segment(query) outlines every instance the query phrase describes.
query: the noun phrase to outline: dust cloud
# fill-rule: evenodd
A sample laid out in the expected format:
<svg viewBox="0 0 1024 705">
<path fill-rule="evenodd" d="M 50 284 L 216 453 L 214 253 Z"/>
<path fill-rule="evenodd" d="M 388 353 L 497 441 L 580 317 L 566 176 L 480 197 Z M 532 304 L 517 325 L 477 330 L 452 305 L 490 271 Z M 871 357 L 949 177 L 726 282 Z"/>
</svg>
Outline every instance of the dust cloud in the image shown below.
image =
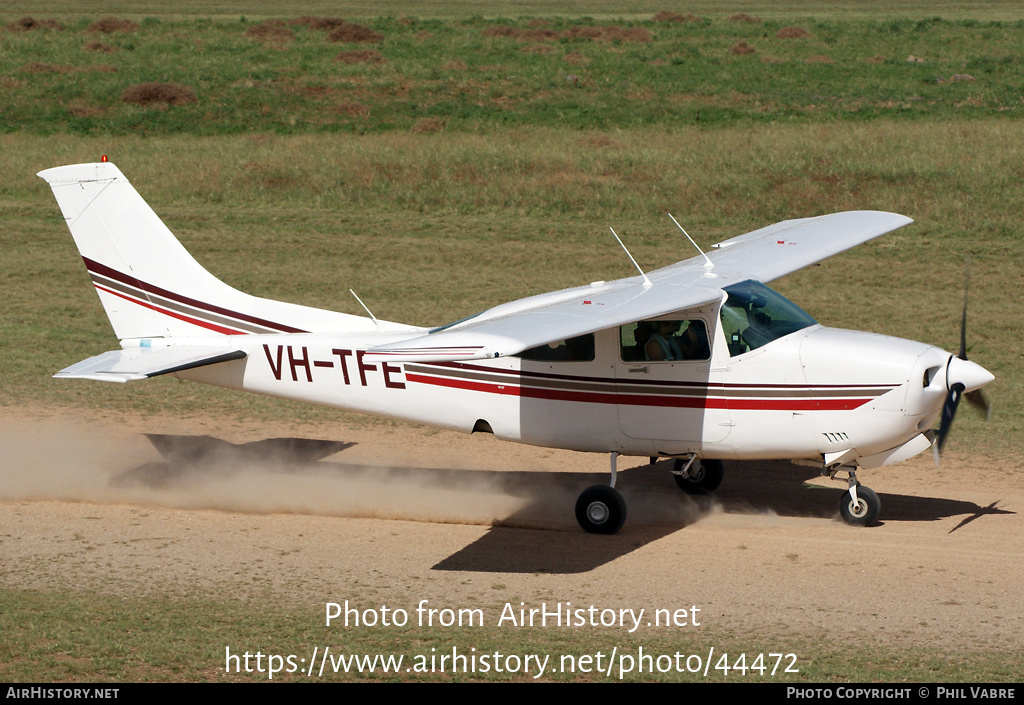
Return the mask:
<svg viewBox="0 0 1024 705">
<path fill-rule="evenodd" d="M 96 426 L 70 421 L 17 422 L 0 420 L 0 501 L 55 501 L 134 505 L 261 514 L 298 514 L 549 529 L 578 530 L 573 509 L 578 496 L 587 485 L 607 483 L 607 476 L 534 470 L 456 469 L 455 462 L 445 467 L 418 467 L 393 459 L 410 455 L 395 445 L 374 448 L 374 465 L 345 463 L 345 449 L 353 444 L 290 438 L 271 439 L 235 444 L 207 436 L 151 436 L 152 443 L 145 435 L 109 424 Z M 632 471 L 640 474 L 619 485 L 629 508 L 629 524 L 689 525 L 722 510 L 711 497 L 692 498 L 679 492 L 661 469 L 646 470 L 643 466 Z"/>
<path fill-rule="evenodd" d="M 162 457 L 143 435 L 110 429 L 83 429 L 70 422 L 0 427 L 0 501 L 58 501 L 142 505 L 249 513 L 288 513 L 475 524 L 533 523 L 543 520 L 543 511 L 522 513 L 532 498 L 507 486 L 493 473 L 348 465 L 329 461 L 303 462 L 263 448 L 252 449 L 203 437 L 199 441 L 213 441 L 221 446 L 196 458 Z"/>
</svg>

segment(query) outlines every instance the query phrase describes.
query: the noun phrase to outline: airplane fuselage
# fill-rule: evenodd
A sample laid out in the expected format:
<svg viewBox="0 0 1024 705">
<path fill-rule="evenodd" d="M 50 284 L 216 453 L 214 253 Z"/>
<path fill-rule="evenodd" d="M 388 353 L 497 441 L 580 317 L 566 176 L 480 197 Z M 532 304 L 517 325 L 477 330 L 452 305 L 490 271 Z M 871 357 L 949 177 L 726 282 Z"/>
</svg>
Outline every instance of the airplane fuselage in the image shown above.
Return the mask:
<svg viewBox="0 0 1024 705">
<path fill-rule="evenodd" d="M 469 432 L 487 430 L 504 440 L 583 451 L 642 456 L 691 454 L 720 459 L 781 458 L 820 458 L 829 452 L 854 448 L 858 457 L 872 456 L 904 444 L 930 428 L 941 410 L 945 384 L 925 385 L 926 371 L 942 368 L 950 354 L 926 344 L 879 335 L 814 326 L 733 357 L 712 315 L 704 316 L 715 338 L 709 360 L 660 362 L 624 360 L 618 328 L 594 333 L 593 359 L 582 361 L 545 361 L 509 357 L 468 362 L 394 362 L 365 353 L 391 336 L 368 333 L 353 335 L 301 334 L 232 336 L 248 352 L 247 358 L 176 373 L 180 378 Z M 216 341 L 186 338 L 188 345 Z"/>
</svg>

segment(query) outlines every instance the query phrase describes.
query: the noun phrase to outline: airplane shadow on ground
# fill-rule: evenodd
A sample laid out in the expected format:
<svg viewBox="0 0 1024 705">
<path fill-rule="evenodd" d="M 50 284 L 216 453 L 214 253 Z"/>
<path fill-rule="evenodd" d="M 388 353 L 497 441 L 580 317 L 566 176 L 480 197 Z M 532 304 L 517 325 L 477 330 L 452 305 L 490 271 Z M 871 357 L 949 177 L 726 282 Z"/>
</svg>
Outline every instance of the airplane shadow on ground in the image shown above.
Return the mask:
<svg viewBox="0 0 1024 705">
<path fill-rule="evenodd" d="M 627 522 L 620 532 L 613 536 L 586 535 L 575 522 L 574 507 L 579 493 L 592 484 L 608 484 L 608 472 L 588 474 L 529 471 L 492 471 L 404 467 L 390 468 L 319 461 L 355 445 L 350 443 L 291 438 L 270 439 L 238 445 L 207 436 L 148 435 L 166 462 L 150 462 L 113 477 L 116 486 L 141 486 L 160 491 L 173 488 L 185 481 L 200 488 L 204 478 L 247 480 L 250 473 L 286 473 L 318 478 L 318 492 L 344 496 L 347 491 L 365 491 L 367 482 L 379 482 L 380 491 L 374 493 L 375 501 L 387 505 L 393 487 L 434 502 L 471 504 L 485 497 L 512 498 L 517 508 L 496 519 L 449 519 L 456 523 L 491 523 L 487 534 L 432 566 L 434 570 L 566 574 L 586 572 L 689 526 L 711 513 L 819 518 L 835 518 L 846 482 L 836 482 L 834 489 L 805 483 L 818 475 L 814 469 L 782 461 L 727 462 L 724 482 L 714 495 L 688 495 L 678 489 L 672 477 L 670 460 L 619 469 L 617 484 L 627 503 Z M 985 507 L 965 501 L 882 493 L 883 521 L 935 521 L 961 515 L 965 518 L 952 531 L 983 516 L 1013 513 L 997 507 L 998 500 Z M 446 522 L 430 513 L 403 516 L 401 507 L 388 515 L 397 519 Z M 339 508 L 338 516 L 353 515 Z"/>
</svg>

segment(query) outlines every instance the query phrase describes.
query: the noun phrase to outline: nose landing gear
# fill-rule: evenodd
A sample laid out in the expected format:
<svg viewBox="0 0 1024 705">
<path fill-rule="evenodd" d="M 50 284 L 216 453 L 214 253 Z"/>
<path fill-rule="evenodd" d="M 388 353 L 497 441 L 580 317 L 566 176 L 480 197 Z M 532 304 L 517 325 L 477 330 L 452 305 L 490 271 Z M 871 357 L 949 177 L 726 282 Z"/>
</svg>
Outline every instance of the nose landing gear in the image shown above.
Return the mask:
<svg viewBox="0 0 1024 705">
<path fill-rule="evenodd" d="M 856 477 L 856 471 L 852 468 L 847 470 L 849 477 L 848 483 L 849 489 L 840 497 L 839 508 L 841 516 L 846 523 L 856 526 L 869 526 L 877 520 L 881 509 L 881 501 L 877 494 L 869 488 L 860 484 Z M 835 471 L 830 475 L 834 477 Z"/>
</svg>

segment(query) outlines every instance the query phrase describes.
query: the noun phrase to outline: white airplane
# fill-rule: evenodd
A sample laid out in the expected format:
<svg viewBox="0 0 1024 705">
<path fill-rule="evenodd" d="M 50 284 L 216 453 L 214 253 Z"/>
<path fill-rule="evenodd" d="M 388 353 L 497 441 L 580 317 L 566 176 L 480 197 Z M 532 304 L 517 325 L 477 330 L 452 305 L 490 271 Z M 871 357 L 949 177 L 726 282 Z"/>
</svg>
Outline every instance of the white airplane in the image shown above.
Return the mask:
<svg viewBox="0 0 1024 705">
<path fill-rule="evenodd" d="M 711 252 L 644 274 L 520 299 L 438 328 L 423 328 L 254 297 L 224 284 L 197 263 L 114 165 L 105 161 L 53 168 L 38 173 L 51 187 L 122 348 L 73 364 L 55 377 L 124 382 L 168 374 L 183 379 L 391 417 L 541 446 L 611 454 L 611 483 L 587 488 L 576 503 L 576 517 L 586 532 L 614 534 L 625 522 L 626 504 L 615 486 L 618 455 L 674 459 L 675 482 L 685 491 L 712 492 L 723 479 L 722 460 L 783 459 L 814 463 L 825 476 L 849 475 L 839 508 L 844 521 L 857 525 L 873 524 L 881 510 L 877 494 L 857 482 L 856 469 L 893 465 L 943 443 L 961 395 L 985 405 L 977 391 L 995 377 L 967 358 L 963 334 L 959 355 L 926 344 L 874 334 L 822 327 L 801 309 L 763 284 L 913 222 L 903 215 L 865 210 L 785 221 L 721 242 Z"/>
</svg>

